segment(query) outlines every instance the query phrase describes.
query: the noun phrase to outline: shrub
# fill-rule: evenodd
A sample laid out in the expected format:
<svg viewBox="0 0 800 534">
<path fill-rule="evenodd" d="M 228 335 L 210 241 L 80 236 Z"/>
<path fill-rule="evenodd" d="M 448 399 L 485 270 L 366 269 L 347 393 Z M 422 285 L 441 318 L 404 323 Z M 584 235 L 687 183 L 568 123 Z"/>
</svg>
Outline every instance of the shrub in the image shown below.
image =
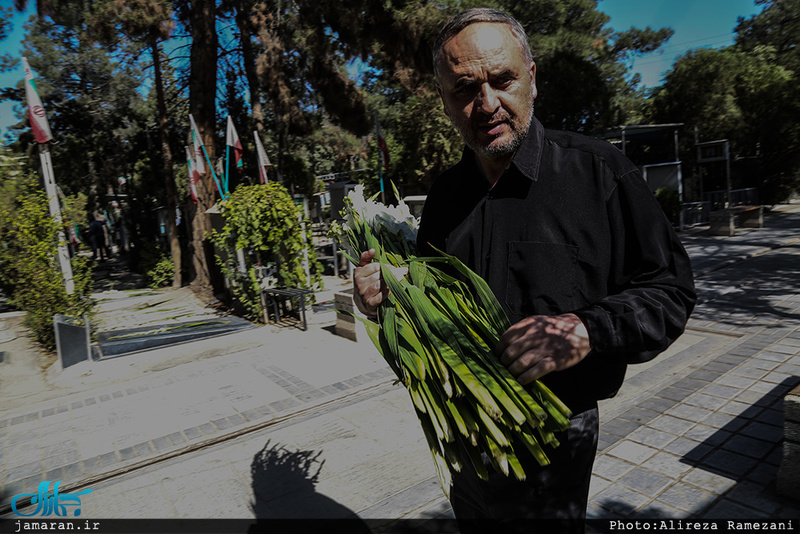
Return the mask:
<svg viewBox="0 0 800 534">
<path fill-rule="evenodd" d="M 144 240 L 136 247 L 135 260 L 135 268 L 137 272 L 143 275 L 145 282 L 150 288 L 155 289 L 171 285 L 174 277 L 174 265 L 170 255 L 156 242 L 149 240 Z"/>
<path fill-rule="evenodd" d="M 26 324 L 31 330 L 35 339 L 49 350 L 56 348 L 53 325 L 53 315 L 57 313 L 77 317 L 90 313 L 94 305 L 89 296 L 92 288 L 91 263 L 87 258 L 77 257 L 71 260 L 73 274 L 74 290 L 73 295 L 68 295 L 59 269 L 58 256 L 58 228 L 54 220 L 50 217 L 47 199 L 43 192 L 24 186 L 12 206 L 7 205 L 0 215 L 0 227 L 2 231 L 3 258 L 0 262 L 7 271 L 3 276 L 3 287 L 10 292 L 10 303 L 26 312 Z"/>
<path fill-rule="evenodd" d="M 226 223 L 221 232 L 213 231 L 212 240 L 217 250 L 217 261 L 230 284 L 234 296 L 252 318 L 262 317 L 258 268 L 274 265 L 275 269 L 274 275 L 277 287 L 312 287 L 321 285 L 321 264 L 317 261 L 309 221 L 302 221 L 300 212 L 286 189 L 281 185 L 273 182 L 265 185 L 240 186 L 219 206 Z M 243 251 L 245 272 L 240 271 L 236 250 Z M 310 281 L 306 275 L 304 254 L 306 250 Z"/>
<path fill-rule="evenodd" d="M 679 224 L 680 213 L 681 207 L 679 194 L 677 190 L 669 188 L 660 188 L 655 191 L 655 195 L 662 209 L 672 224 L 675 225 Z"/>
<path fill-rule="evenodd" d="M 170 285 L 171 285 L 174 277 L 174 263 L 170 255 L 166 254 L 163 254 L 153 267 L 145 272 L 145 278 L 149 288 L 156 289 Z"/>
</svg>

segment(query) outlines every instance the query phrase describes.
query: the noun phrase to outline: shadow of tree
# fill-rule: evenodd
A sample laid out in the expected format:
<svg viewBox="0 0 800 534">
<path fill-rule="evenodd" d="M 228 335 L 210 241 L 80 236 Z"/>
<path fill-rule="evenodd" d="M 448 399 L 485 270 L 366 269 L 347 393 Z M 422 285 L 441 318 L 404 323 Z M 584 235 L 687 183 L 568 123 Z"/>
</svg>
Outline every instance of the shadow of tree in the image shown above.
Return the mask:
<svg viewBox="0 0 800 534">
<path fill-rule="evenodd" d="M 711 479 L 728 479 L 731 487 L 712 502 L 698 508 L 697 512 L 711 518 L 795 518 L 800 512 L 798 502 L 789 500 L 777 492 L 775 485 L 782 453 L 782 444 L 784 439 L 783 416 L 783 405 L 786 394 L 800 384 L 800 377 L 788 377 L 719 428 L 714 430 L 705 425 L 707 435 L 695 435 L 704 441 L 686 453 L 680 461 L 709 473 Z"/>
<path fill-rule="evenodd" d="M 92 271 L 93 289 L 96 292 L 101 292 L 109 290 L 122 290 L 147 289 L 148 287 L 142 275 L 133 271 L 126 259 L 117 258 L 96 263 Z"/>
<path fill-rule="evenodd" d="M 693 317 L 702 318 L 706 315 L 723 324 L 766 327 L 784 325 L 787 320 L 800 323 L 800 303 L 791 297 L 791 291 L 786 289 L 800 287 L 800 270 L 797 266 L 800 259 L 800 245 L 791 245 L 762 256 L 751 258 L 745 264 L 733 265 L 715 273 L 712 280 L 700 279 L 697 284 L 699 304 Z"/>
<path fill-rule="evenodd" d="M 315 490 L 325 460 L 320 460 L 321 451 L 291 451 L 281 445 L 268 442 L 255 456 L 251 464 L 252 485 L 254 498 L 251 506 L 257 521 L 249 533 L 279 532 L 282 527 L 292 532 L 338 532 L 350 534 L 367 533 L 371 532 L 365 522 L 358 517 L 356 513 L 334 500 Z"/>
<path fill-rule="evenodd" d="M 644 511 L 639 511 L 629 503 L 618 500 L 611 499 L 603 501 L 602 505 L 606 510 L 601 510 L 586 520 L 586 534 L 597 534 L 611 531 L 611 521 L 622 521 L 622 525 L 612 530 L 616 531 L 637 532 L 644 531 L 645 527 L 637 528 L 635 523 L 637 519 L 650 522 L 670 521 L 676 519 L 667 512 L 651 506 Z M 662 528 L 654 528 L 651 530 L 667 530 L 671 528 L 668 523 Z"/>
<path fill-rule="evenodd" d="M 674 475 L 640 466 L 635 468 L 611 489 L 607 498 L 601 498 L 591 503 L 588 515 L 589 532 L 604 532 L 609 530 L 610 521 L 658 520 L 658 526 L 650 530 L 665 530 L 673 528 L 669 522 L 662 528 L 660 521 L 735 520 L 761 521 L 795 519 L 800 516 L 800 502 L 778 493 L 776 483 L 782 456 L 784 434 L 783 405 L 786 394 L 800 384 L 800 377 L 789 376 L 758 395 L 725 405 L 730 409 L 715 411 L 681 434 L 680 438 L 661 447 L 661 458 L 675 455 L 680 463 L 691 466 L 691 470 L 674 468 Z M 631 494 L 630 500 L 616 497 L 620 494 Z M 724 394 L 726 389 L 719 389 L 716 394 Z"/>
</svg>

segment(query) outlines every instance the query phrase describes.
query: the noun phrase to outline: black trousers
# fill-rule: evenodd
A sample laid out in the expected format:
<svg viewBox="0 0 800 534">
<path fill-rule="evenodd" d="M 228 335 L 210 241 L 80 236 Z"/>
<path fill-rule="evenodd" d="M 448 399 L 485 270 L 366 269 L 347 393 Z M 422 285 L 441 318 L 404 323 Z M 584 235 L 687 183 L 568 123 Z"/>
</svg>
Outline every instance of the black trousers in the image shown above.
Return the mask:
<svg viewBox="0 0 800 534">
<path fill-rule="evenodd" d="M 572 416 L 570 428 L 557 436 L 561 444 L 556 448 L 544 447 L 551 464 L 542 468 L 521 443 L 514 448 L 526 473 L 526 481 L 518 481 L 512 475 L 508 477 L 496 471 L 484 456 L 489 474 L 489 481 L 481 481 L 467 461 L 461 473 L 454 473 L 450 500 L 461 534 L 512 533 L 582 533 L 585 529 L 585 519 L 592 468 L 597 448 L 598 424 L 597 404 Z"/>
</svg>

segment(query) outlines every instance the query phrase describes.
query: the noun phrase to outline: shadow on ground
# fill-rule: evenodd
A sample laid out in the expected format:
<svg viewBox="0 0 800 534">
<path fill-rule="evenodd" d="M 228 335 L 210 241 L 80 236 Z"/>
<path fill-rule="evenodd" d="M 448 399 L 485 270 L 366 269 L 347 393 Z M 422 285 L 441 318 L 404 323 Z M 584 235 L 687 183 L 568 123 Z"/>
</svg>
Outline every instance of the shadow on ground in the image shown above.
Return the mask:
<svg viewBox="0 0 800 534">
<path fill-rule="evenodd" d="M 279 521 L 286 527 L 292 527 L 292 532 L 318 528 L 324 519 L 327 532 L 337 532 L 357 534 L 371 532 L 370 528 L 351 510 L 334 500 L 318 492 L 316 486 L 324 461 L 319 459 L 321 452 L 305 451 L 292 451 L 278 444 L 272 444 L 269 440 L 253 459 L 251 466 L 252 483 L 254 499 L 250 506 L 258 520 L 249 532 L 271 532 Z"/>
<path fill-rule="evenodd" d="M 642 503 L 627 502 L 613 498 L 602 500 L 592 514 L 589 524 L 591 532 L 602 532 L 609 527 L 608 520 L 657 520 L 661 530 L 661 520 L 736 519 L 764 521 L 768 520 L 795 519 L 800 516 L 800 503 L 779 494 L 775 488 L 782 457 L 783 427 L 783 404 L 785 395 L 800 383 L 800 377 L 789 376 L 752 401 L 728 404 L 731 413 L 718 411 L 703 419 L 683 436 L 669 445 L 672 453 L 681 455 L 680 462 L 692 467 L 676 478 L 641 469 L 632 472 L 631 480 L 637 483 L 637 490 L 642 496 Z M 648 504 L 646 496 L 655 497 Z M 663 529 L 673 528 L 668 522 Z"/>
<path fill-rule="evenodd" d="M 132 271 L 126 259 L 120 257 L 113 259 L 96 261 L 92 274 L 93 282 L 93 291 L 100 292 L 111 290 L 116 290 L 121 291 L 135 289 L 146 289 L 147 285 L 144 280 L 143 276 Z"/>
<path fill-rule="evenodd" d="M 734 265 L 716 273 L 713 281 L 701 280 L 698 284 L 698 292 L 700 308 L 704 313 L 714 317 L 721 317 L 720 323 L 740 326 L 743 319 L 753 317 L 745 326 L 760 326 L 764 327 L 787 321 L 800 322 L 800 302 L 795 298 L 787 297 L 786 289 L 800 287 L 800 271 L 797 267 L 800 256 L 800 245 L 791 245 L 772 252 L 768 255 L 751 258 L 744 267 Z"/>
<path fill-rule="evenodd" d="M 719 428 L 711 432 L 698 446 L 687 452 L 681 461 L 709 474 L 709 480 L 728 479 L 730 488 L 722 493 L 716 500 L 697 509 L 707 518 L 725 518 L 790 519 L 800 517 L 800 502 L 792 501 L 776 492 L 776 482 L 782 457 L 783 430 L 783 406 L 785 395 L 800 383 L 800 377 L 788 377 Z"/>
</svg>

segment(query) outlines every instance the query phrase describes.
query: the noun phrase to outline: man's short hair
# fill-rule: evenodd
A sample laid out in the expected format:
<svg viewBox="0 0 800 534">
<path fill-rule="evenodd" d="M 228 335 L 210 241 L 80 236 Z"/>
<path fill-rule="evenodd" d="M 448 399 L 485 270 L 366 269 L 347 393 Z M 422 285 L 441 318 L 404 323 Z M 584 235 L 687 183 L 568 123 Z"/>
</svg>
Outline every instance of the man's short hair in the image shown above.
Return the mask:
<svg viewBox="0 0 800 534">
<path fill-rule="evenodd" d="M 506 24 L 520 44 L 526 62 L 533 62 L 533 56 L 526 33 L 522 25 L 511 16 L 503 11 L 493 8 L 472 8 L 461 12 L 449 19 L 440 32 L 434 44 L 433 55 L 434 70 L 437 81 L 440 79 L 439 60 L 442 49 L 446 42 L 454 37 L 469 25 L 476 23 L 499 23 Z"/>
</svg>

